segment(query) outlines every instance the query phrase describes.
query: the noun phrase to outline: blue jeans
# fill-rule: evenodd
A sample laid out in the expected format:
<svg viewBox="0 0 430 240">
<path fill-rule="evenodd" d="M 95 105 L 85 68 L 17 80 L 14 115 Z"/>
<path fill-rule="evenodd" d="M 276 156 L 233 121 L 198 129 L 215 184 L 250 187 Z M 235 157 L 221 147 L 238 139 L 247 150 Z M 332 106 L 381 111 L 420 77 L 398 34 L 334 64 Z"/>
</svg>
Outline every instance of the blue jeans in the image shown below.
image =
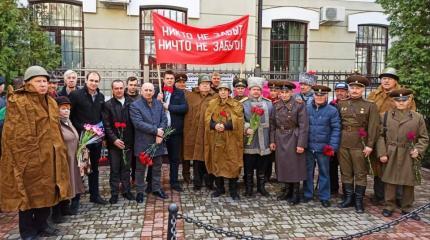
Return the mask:
<svg viewBox="0 0 430 240">
<path fill-rule="evenodd" d="M 319 172 L 318 185 L 318 194 L 320 200 L 328 201 L 330 198 L 330 175 L 329 171 L 330 163 L 330 158 L 326 156 L 321 153 L 314 153 L 310 151 L 306 151 L 307 178 L 304 184 L 304 197 L 308 199 L 312 199 L 314 190 L 314 179 L 315 161 L 318 165 Z"/>
</svg>

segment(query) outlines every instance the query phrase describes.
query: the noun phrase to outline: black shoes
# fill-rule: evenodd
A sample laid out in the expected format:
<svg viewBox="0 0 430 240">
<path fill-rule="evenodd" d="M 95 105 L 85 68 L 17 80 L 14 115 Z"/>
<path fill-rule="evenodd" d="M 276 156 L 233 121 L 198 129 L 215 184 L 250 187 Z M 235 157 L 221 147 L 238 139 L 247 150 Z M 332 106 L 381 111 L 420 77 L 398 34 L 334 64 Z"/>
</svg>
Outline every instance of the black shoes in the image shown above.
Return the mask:
<svg viewBox="0 0 430 240">
<path fill-rule="evenodd" d="M 98 195 L 96 197 L 92 198 L 90 198 L 90 202 L 103 205 L 107 205 L 105 204 L 109 203 Z"/>
<path fill-rule="evenodd" d="M 296 205 L 300 203 L 300 183 L 294 183 L 292 184 L 293 188 L 293 193 L 291 198 L 288 202 L 289 205 Z M 291 185 L 290 186 L 291 188 Z"/>
<path fill-rule="evenodd" d="M 170 197 L 161 189 L 157 191 L 154 191 L 152 194 L 162 199 L 166 199 Z"/>
<path fill-rule="evenodd" d="M 116 204 L 118 201 L 118 195 L 112 195 L 110 199 L 109 198 L 109 203 L 112 204 Z"/>
<path fill-rule="evenodd" d="M 413 213 L 410 218 L 416 221 L 420 221 L 421 219 L 419 215 L 415 213 Z M 401 214 L 404 215 L 408 214 L 410 212 L 402 211 Z"/>
<path fill-rule="evenodd" d="M 339 208 L 347 208 L 353 206 L 354 202 L 353 204 L 354 197 L 353 199 L 354 191 L 354 187 L 352 184 L 348 183 L 343 183 L 343 187 L 344 193 L 343 200 L 340 204 L 339 202 Z"/>
<path fill-rule="evenodd" d="M 355 185 L 355 205 L 356 213 L 360 213 L 358 214 L 364 213 L 364 209 L 363 200 L 365 194 L 366 186 Z"/>
<path fill-rule="evenodd" d="M 327 208 L 331 206 L 331 205 L 330 201 L 326 200 L 321 200 L 321 205 L 325 208 Z"/>
<path fill-rule="evenodd" d="M 122 193 L 122 196 L 126 199 L 130 201 L 133 200 L 135 200 L 135 196 L 129 191 L 128 192 Z"/>
<path fill-rule="evenodd" d="M 257 192 L 261 194 L 262 196 L 267 197 L 271 195 L 266 191 L 265 186 L 265 177 L 264 175 L 260 176 L 262 175 L 258 176 L 257 181 Z"/>
<path fill-rule="evenodd" d="M 136 202 L 139 203 L 143 203 L 144 201 L 144 194 L 142 193 L 137 193 L 136 198 Z"/>
<path fill-rule="evenodd" d="M 394 212 L 387 209 L 383 209 L 382 214 L 384 217 L 391 217 L 393 213 Z"/>
<path fill-rule="evenodd" d="M 152 192 L 152 188 L 151 183 L 147 183 L 147 188 L 146 186 L 145 193 L 147 193 L 148 194 Z"/>
</svg>

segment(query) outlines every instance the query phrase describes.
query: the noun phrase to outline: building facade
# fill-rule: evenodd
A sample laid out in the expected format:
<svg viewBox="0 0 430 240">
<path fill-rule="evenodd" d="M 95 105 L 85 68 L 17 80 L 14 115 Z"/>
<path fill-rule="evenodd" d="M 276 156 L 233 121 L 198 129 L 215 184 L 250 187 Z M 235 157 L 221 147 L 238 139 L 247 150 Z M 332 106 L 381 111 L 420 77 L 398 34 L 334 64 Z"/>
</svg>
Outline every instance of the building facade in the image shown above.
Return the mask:
<svg viewBox="0 0 430 240">
<path fill-rule="evenodd" d="M 261 43 L 261 70 L 266 71 L 289 71 L 294 72 L 312 69 L 316 70 L 349 71 L 355 68 L 366 74 L 379 74 L 385 66 L 385 60 L 390 41 L 388 37 L 388 22 L 382 8 L 372 0 L 303 0 L 299 1 L 289 0 L 263 0 L 261 9 L 262 13 L 262 31 L 261 42 L 258 41 L 258 17 L 259 9 L 258 0 L 121 0 L 20 0 L 21 4 L 32 8 L 39 23 L 48 34 L 51 40 L 62 47 L 62 68 L 122 68 L 143 69 L 144 64 L 154 69 L 156 62 L 151 13 L 154 10 L 176 21 L 199 27 L 207 27 L 228 22 L 245 15 L 250 15 L 247 40 L 246 60 L 243 66 L 239 64 L 230 64 L 213 66 L 218 69 L 254 69 L 258 63 L 257 48 Z M 178 69 L 208 67 L 195 65 L 169 65 L 161 67 Z"/>
</svg>

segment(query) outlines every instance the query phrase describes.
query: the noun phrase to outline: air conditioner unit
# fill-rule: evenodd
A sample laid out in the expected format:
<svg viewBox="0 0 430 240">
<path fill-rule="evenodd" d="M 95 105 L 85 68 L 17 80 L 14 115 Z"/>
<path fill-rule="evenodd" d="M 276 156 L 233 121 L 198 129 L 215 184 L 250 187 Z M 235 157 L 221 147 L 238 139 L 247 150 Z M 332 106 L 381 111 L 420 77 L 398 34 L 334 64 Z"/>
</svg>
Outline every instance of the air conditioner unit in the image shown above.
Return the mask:
<svg viewBox="0 0 430 240">
<path fill-rule="evenodd" d="M 105 4 L 114 5 L 125 5 L 130 3 L 130 0 L 98 0 L 101 2 Z"/>
<path fill-rule="evenodd" d="M 343 22 L 345 19 L 345 8 L 343 7 L 334 7 L 326 6 L 320 8 L 320 24 L 323 24 L 329 22 Z"/>
</svg>

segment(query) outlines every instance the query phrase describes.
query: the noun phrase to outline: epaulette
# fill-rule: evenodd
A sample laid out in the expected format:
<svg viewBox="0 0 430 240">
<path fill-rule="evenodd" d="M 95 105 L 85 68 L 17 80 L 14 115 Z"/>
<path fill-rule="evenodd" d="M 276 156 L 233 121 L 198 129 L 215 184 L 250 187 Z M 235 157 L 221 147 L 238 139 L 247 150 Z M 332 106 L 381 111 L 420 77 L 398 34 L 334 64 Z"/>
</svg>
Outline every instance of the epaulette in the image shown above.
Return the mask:
<svg viewBox="0 0 430 240">
<path fill-rule="evenodd" d="M 244 101 L 248 100 L 248 97 L 243 97 L 245 98 L 242 98 L 239 102 L 243 103 Z"/>
<path fill-rule="evenodd" d="M 270 99 L 263 97 L 261 98 L 267 101 L 272 102 Z"/>
</svg>

